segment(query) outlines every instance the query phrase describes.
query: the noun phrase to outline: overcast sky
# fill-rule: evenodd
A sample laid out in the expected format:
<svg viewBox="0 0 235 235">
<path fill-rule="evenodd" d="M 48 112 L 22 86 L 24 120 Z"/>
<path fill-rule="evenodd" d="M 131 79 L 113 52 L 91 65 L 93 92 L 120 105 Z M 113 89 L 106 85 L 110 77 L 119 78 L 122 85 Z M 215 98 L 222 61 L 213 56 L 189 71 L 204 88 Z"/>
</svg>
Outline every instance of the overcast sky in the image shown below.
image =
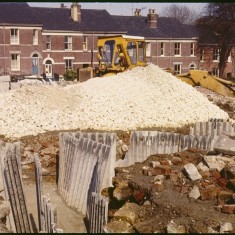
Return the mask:
<svg viewBox="0 0 235 235">
<path fill-rule="evenodd" d="M 120 3 L 114 2 L 90 2 L 92 3 L 84 2 L 79 2 L 79 5 L 80 3 L 82 9 L 106 9 L 110 14 L 115 15 L 133 15 L 133 11 L 137 8 L 142 9 L 141 14 L 141 15 L 146 16 L 148 12 L 149 9 L 155 9 L 156 13 L 160 15 L 162 9 L 166 6 L 173 4 L 173 2 L 166 3 L 166 2 L 162 3 L 146 2 L 139 2 L 129 3 L 124 2 Z M 42 7 L 60 7 L 61 3 L 64 3 L 62 2 L 29 2 L 27 3 L 31 6 Z M 176 4 L 184 5 L 190 8 L 190 9 L 194 9 L 200 12 L 204 8 L 206 3 L 186 3 L 182 2 L 184 3 L 178 3 Z M 64 5 L 70 8 L 70 7 L 72 3 L 65 2 Z"/>
</svg>

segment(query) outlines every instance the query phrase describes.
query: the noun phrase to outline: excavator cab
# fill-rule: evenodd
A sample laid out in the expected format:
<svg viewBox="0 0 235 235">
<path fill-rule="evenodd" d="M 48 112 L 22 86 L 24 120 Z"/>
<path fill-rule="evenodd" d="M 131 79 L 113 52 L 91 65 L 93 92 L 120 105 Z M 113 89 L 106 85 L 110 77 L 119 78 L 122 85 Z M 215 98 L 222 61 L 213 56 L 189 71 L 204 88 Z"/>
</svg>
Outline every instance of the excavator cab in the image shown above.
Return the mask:
<svg viewBox="0 0 235 235">
<path fill-rule="evenodd" d="M 95 71 L 96 76 L 106 76 L 116 74 L 124 71 L 131 68 L 139 66 L 146 66 L 146 45 L 143 37 L 136 37 L 132 36 L 120 35 L 121 36 L 103 37 L 98 38 L 98 53 L 97 57 L 99 64 Z"/>
</svg>

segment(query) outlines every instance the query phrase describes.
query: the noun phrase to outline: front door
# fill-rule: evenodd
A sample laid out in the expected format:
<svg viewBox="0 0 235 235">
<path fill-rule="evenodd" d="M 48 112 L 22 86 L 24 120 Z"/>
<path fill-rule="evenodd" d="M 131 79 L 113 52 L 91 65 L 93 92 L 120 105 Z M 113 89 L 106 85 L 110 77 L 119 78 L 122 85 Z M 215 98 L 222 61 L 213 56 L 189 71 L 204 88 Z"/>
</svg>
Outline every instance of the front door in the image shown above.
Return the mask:
<svg viewBox="0 0 235 235">
<path fill-rule="evenodd" d="M 49 61 L 46 61 L 45 67 L 45 71 L 46 77 L 52 77 L 52 62 L 48 60 Z"/>
<path fill-rule="evenodd" d="M 38 64 L 39 60 L 38 55 L 36 54 L 34 54 L 32 58 L 32 74 L 34 75 L 38 75 L 39 73 L 39 67 L 38 69 L 39 62 Z"/>
</svg>

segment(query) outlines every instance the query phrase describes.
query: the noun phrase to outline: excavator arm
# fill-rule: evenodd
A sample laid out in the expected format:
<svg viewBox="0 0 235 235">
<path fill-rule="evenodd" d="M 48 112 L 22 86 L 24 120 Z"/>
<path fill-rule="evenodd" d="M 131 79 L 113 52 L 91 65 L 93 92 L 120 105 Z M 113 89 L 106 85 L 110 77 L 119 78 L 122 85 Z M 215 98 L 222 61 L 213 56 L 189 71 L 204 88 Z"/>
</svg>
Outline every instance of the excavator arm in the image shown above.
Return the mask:
<svg viewBox="0 0 235 235">
<path fill-rule="evenodd" d="M 190 70 L 189 73 L 176 75 L 178 79 L 179 79 L 185 82 L 190 85 L 195 86 L 199 85 L 224 96 L 233 97 L 235 97 L 235 83 L 222 79 L 212 75 L 207 71 L 199 70 Z"/>
</svg>

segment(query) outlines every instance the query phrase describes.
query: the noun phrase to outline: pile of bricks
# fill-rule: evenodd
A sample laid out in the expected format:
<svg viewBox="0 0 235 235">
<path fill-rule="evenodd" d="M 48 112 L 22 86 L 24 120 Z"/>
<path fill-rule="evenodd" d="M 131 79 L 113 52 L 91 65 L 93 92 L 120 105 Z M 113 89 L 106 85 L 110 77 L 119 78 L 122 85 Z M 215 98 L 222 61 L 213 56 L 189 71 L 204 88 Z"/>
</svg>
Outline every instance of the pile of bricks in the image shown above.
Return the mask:
<svg viewBox="0 0 235 235">
<path fill-rule="evenodd" d="M 176 188 L 178 188 L 181 193 L 188 194 L 189 197 L 201 200 L 216 200 L 216 209 L 224 213 L 235 214 L 235 157 L 215 155 L 201 155 L 200 161 L 189 162 L 193 160 L 188 159 L 188 163 L 180 157 L 175 157 L 175 156 L 170 160 L 151 161 L 150 166 L 143 166 L 143 175 L 154 177 L 154 188 L 158 191 L 164 190 L 163 183 L 164 181 L 169 179 L 173 181 Z M 182 154 L 178 153 L 179 156 Z"/>
<path fill-rule="evenodd" d="M 109 209 L 110 220 L 105 229 L 110 232 L 120 232 L 120 221 L 126 223 L 125 228 L 125 232 L 135 232 L 146 233 L 171 231 L 180 232 L 183 227 L 183 233 L 194 233 L 235 232 L 234 216 L 235 212 L 235 156 L 217 154 L 213 151 L 209 152 L 192 148 L 185 151 L 179 152 L 172 154 L 159 154 L 150 156 L 143 162 L 136 162 L 135 164 L 125 167 L 116 167 L 113 182 L 114 188 L 110 196 L 111 201 Z M 128 208 L 130 203 L 140 206 L 129 211 L 125 211 L 125 215 L 120 216 L 123 207 Z M 135 220 L 130 223 L 129 214 L 135 214 Z M 145 215 L 141 215 L 143 211 L 149 211 Z M 123 205 L 118 209 L 118 203 Z"/>
</svg>

